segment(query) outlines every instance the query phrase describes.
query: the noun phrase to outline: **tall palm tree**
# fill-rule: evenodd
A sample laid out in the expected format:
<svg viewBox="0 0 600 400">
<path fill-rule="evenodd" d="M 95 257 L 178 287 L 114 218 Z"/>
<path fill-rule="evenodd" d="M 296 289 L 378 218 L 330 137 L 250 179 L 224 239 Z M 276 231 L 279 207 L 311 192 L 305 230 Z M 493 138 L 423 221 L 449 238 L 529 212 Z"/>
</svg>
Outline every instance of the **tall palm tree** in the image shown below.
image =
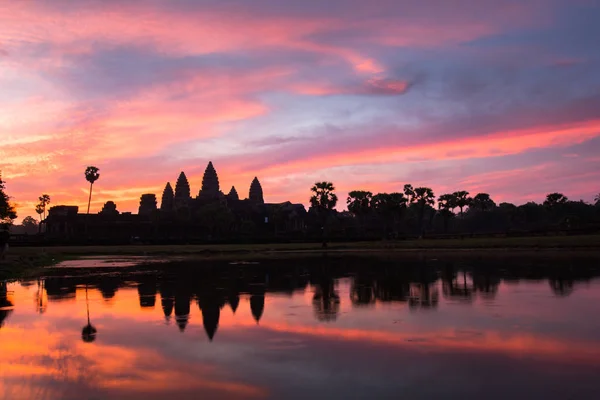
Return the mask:
<svg viewBox="0 0 600 400">
<path fill-rule="evenodd" d="M 368 191 L 355 190 L 348 193 L 347 202 L 348 211 L 349 211 L 357 216 L 366 215 L 370 210 L 371 200 L 372 196 L 372 192 Z"/>
<path fill-rule="evenodd" d="M 38 215 L 39 213 L 40 219 L 40 224 L 43 220 L 44 208 L 42 204 L 37 204 L 35 210 Z"/>
<path fill-rule="evenodd" d="M 330 211 L 336 206 L 338 199 L 337 195 L 334 192 L 335 188 L 331 182 L 316 182 L 311 190 L 314 194 L 310 199 L 311 206 L 320 211 Z"/>
<path fill-rule="evenodd" d="M 321 220 L 321 227 L 323 234 L 323 247 L 327 246 L 325 231 L 325 224 L 329 215 L 336 205 L 338 200 L 338 196 L 334 193 L 335 189 L 333 183 L 324 181 L 322 182 L 316 182 L 310 191 L 314 193 L 310 198 L 311 207 L 314 209 Z"/>
<path fill-rule="evenodd" d="M 406 196 L 407 200 L 408 203 L 411 204 L 414 202 L 415 198 L 415 192 L 412 185 L 410 184 L 405 184 L 403 188 L 404 195 Z"/>
<path fill-rule="evenodd" d="M 460 213 L 462 216 L 464 207 L 469 206 L 472 200 L 469 196 L 469 192 L 467 191 L 458 191 L 453 193 L 456 199 L 456 206 L 460 208 Z"/>
<path fill-rule="evenodd" d="M 350 212 L 355 215 L 359 223 L 359 226 L 362 232 L 360 233 L 364 234 L 365 217 L 370 213 L 371 209 L 371 202 L 373 195 L 370 191 L 355 190 L 348 193 L 347 202 L 347 207 Z"/>
<path fill-rule="evenodd" d="M 457 207 L 456 202 L 456 196 L 453 194 L 441 194 L 438 199 L 438 203 L 439 215 L 443 216 L 444 224 L 444 231 L 447 232 L 448 228 L 448 223 L 449 219 L 453 216 L 453 208 Z"/>
<path fill-rule="evenodd" d="M 600 206 L 600 192 L 599 194 L 595 196 L 594 200 L 596 205 L 599 206 Z"/>
<path fill-rule="evenodd" d="M 94 182 L 98 180 L 100 176 L 99 172 L 98 174 L 99 169 L 97 167 L 93 166 L 88 166 L 85 171 L 85 177 L 88 182 L 90 182 L 90 187 L 88 203 L 87 214 L 89 214 L 90 206 L 91 202 L 92 192 Z"/>
<path fill-rule="evenodd" d="M 419 226 L 422 231 L 422 224 L 425 210 L 427 206 L 431 206 L 435 204 L 435 198 L 434 193 L 432 189 L 427 187 L 419 187 L 414 189 L 414 195 L 413 199 L 415 203 L 419 205 Z"/>
<path fill-rule="evenodd" d="M 50 205 L 51 200 L 50 196 L 47 194 L 41 194 L 43 195 L 39 197 L 39 206 L 41 207 L 44 219 L 46 218 L 46 207 L 49 203 Z M 36 211 L 37 213 L 37 209 L 36 207 Z"/>
</svg>

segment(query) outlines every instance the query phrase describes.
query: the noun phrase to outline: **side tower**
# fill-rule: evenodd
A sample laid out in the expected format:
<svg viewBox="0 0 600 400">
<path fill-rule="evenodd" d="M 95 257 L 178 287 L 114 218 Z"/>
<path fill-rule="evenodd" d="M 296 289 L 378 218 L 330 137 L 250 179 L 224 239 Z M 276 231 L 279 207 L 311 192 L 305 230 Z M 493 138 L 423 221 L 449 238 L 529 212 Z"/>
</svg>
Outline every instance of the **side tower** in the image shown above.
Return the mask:
<svg viewBox="0 0 600 400">
<path fill-rule="evenodd" d="M 227 199 L 231 201 L 237 201 L 239 200 L 239 196 L 234 186 L 233 185 L 230 191 L 227 195 Z"/>
<path fill-rule="evenodd" d="M 185 208 L 189 206 L 190 198 L 191 200 L 190 193 L 190 188 L 189 183 L 186 176 L 183 170 L 180 174 L 176 184 L 173 204 L 175 209 Z"/>
<path fill-rule="evenodd" d="M 173 210 L 174 196 L 174 192 L 170 183 L 168 181 L 163 192 L 161 202 L 160 210 L 164 212 L 169 212 Z"/>
<path fill-rule="evenodd" d="M 249 196 L 250 201 L 260 204 L 264 204 L 263 191 L 260 183 L 256 176 L 250 185 Z"/>
</svg>

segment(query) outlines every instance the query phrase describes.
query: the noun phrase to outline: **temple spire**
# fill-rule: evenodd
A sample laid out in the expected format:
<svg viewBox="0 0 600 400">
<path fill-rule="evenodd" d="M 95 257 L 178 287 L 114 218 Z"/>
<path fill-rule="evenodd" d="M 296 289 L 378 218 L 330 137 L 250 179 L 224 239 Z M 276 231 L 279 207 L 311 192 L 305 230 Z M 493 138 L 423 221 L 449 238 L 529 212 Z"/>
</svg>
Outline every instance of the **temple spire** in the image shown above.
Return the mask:
<svg viewBox="0 0 600 400">
<path fill-rule="evenodd" d="M 178 177 L 175 189 L 174 200 L 174 204 L 175 208 L 187 207 L 189 203 L 190 198 L 190 188 L 189 183 L 186 176 L 183 170 Z"/>
<path fill-rule="evenodd" d="M 219 182 L 217 173 L 212 163 L 213 162 L 209 162 L 205 170 L 202 183 L 202 187 L 199 195 L 200 197 L 209 198 L 214 198 L 218 197 L 220 189 L 219 186 Z"/>
<path fill-rule="evenodd" d="M 168 181 L 163 192 L 161 202 L 160 210 L 166 212 L 173 211 L 174 192 L 170 183 Z"/>
<path fill-rule="evenodd" d="M 250 186 L 249 195 L 249 199 L 253 202 L 261 204 L 264 204 L 263 191 L 260 183 L 257 177 L 255 177 L 252 182 Z"/>
<path fill-rule="evenodd" d="M 230 191 L 227 196 L 228 199 L 233 201 L 237 201 L 239 200 L 239 196 L 234 186 L 233 185 Z"/>
</svg>

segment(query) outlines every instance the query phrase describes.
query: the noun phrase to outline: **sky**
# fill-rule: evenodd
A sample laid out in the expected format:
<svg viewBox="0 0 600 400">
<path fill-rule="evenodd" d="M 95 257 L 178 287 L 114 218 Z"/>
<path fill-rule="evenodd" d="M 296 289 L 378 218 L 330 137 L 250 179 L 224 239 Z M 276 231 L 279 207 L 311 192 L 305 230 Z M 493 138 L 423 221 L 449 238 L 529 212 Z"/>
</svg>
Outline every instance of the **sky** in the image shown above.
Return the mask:
<svg viewBox="0 0 600 400">
<path fill-rule="evenodd" d="M 600 0 L 371 0 L 285 1 L 281 0 L 59 1 L 1 2 L 0 8 L 0 171 L 21 218 L 33 214 L 38 195 L 49 193 L 53 204 L 76 204 L 84 211 L 89 188 L 83 173 L 88 164 L 100 168 L 100 179 L 94 186 L 91 212 L 97 212 L 108 199 L 116 202 L 119 210 L 136 212 L 142 193 L 161 194 L 167 180 L 174 184 L 180 171 L 186 171 L 194 197 L 199 191 L 205 166 L 212 160 L 225 193 L 234 185 L 242 198 L 246 197 L 254 175 L 262 183 L 266 202 L 292 201 L 307 204 L 313 182 L 325 180 L 333 182 L 340 198 L 338 209 L 344 208 L 347 192 L 355 189 L 376 192 L 400 191 L 405 183 L 433 188 L 436 195 L 459 190 L 490 193 L 495 202 L 541 202 L 547 193 L 559 191 L 575 200 L 591 201 L 600 188 Z"/>
</svg>

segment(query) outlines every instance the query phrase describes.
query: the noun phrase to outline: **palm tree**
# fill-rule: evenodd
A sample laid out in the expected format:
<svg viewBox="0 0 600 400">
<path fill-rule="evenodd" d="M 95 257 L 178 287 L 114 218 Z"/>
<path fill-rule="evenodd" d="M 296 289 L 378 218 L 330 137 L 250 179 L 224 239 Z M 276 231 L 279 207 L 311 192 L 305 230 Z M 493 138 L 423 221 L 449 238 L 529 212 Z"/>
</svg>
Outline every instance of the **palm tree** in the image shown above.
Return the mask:
<svg viewBox="0 0 600 400">
<path fill-rule="evenodd" d="M 462 216 L 464 207 L 469 206 L 472 200 L 469 196 L 469 192 L 467 191 L 458 191 L 453 193 L 456 199 L 456 206 L 460 208 L 460 213 Z"/>
<path fill-rule="evenodd" d="M 43 218 L 44 208 L 42 204 L 37 204 L 35 210 L 38 215 L 39 213 L 40 218 L 40 222 L 44 221 L 43 220 Z"/>
<path fill-rule="evenodd" d="M 489 209 L 496 207 L 496 206 L 495 202 L 491 199 L 489 194 L 485 193 L 478 193 L 472 200 L 472 206 L 473 206 L 477 208 L 483 212 Z"/>
<path fill-rule="evenodd" d="M 97 329 L 90 323 L 89 308 L 88 291 L 87 282 L 85 288 L 86 297 L 87 319 L 87 324 L 82 330 L 82 340 L 87 343 L 92 342 L 96 339 L 96 337 Z"/>
<path fill-rule="evenodd" d="M 99 172 L 98 174 L 99 169 L 97 167 L 93 166 L 88 166 L 85 171 L 85 177 L 88 182 L 90 182 L 90 187 L 88 203 L 87 214 L 89 214 L 90 206 L 91 202 L 92 192 L 94 182 L 98 180 L 100 176 Z"/>
<path fill-rule="evenodd" d="M 424 215 L 425 210 L 427 206 L 431 206 L 435 204 L 435 198 L 433 190 L 431 188 L 423 187 L 419 187 L 414 189 L 414 194 L 413 201 L 419 205 L 419 225 L 422 231 L 422 223 Z"/>
<path fill-rule="evenodd" d="M 50 205 L 51 200 L 50 196 L 47 194 L 42 194 L 39 198 L 40 203 L 38 205 L 41 207 L 44 219 L 46 218 L 46 207 L 49 203 Z M 37 206 L 36 208 L 36 213 L 37 211 Z"/>
<path fill-rule="evenodd" d="M 347 206 L 348 210 L 356 216 L 359 222 L 360 229 L 364 231 L 364 218 L 370 213 L 371 209 L 372 192 L 366 191 L 352 191 L 348 193 L 347 202 Z"/>
<path fill-rule="evenodd" d="M 17 218 L 17 214 L 15 209 L 10 201 L 10 197 L 4 192 L 5 186 L 0 173 L 0 227 L 3 225 L 12 225 L 13 220 Z"/>
<path fill-rule="evenodd" d="M 335 188 L 331 182 L 327 182 L 316 182 L 310 190 L 314 193 L 310 198 L 311 207 L 315 210 L 321 221 L 323 236 L 323 247 L 327 246 L 325 238 L 325 223 L 329 215 L 337 203 L 338 199 L 337 195 L 334 192 Z"/>
<path fill-rule="evenodd" d="M 439 214 L 443 217 L 444 221 L 444 231 L 447 232 L 448 226 L 448 221 L 454 214 L 452 210 L 457 207 L 456 202 L 456 196 L 453 194 L 443 194 L 439 196 L 438 201 Z"/>
<path fill-rule="evenodd" d="M 366 215 L 370 210 L 371 200 L 372 196 L 372 192 L 366 191 L 357 191 L 350 191 L 347 198 L 347 207 L 349 211 L 357 216 Z"/>
<path fill-rule="evenodd" d="M 311 206 L 320 211 L 330 211 L 334 208 L 337 203 L 338 198 L 334 192 L 335 188 L 331 182 L 318 182 L 310 189 L 314 194 L 310 199 Z"/>
<path fill-rule="evenodd" d="M 596 195 L 594 199 L 595 203 L 596 206 L 600 206 L 600 193 L 597 195 Z"/>
<path fill-rule="evenodd" d="M 415 192 L 411 184 L 405 184 L 403 190 L 405 197 L 406 195 L 407 201 L 410 205 L 411 204 L 414 202 L 415 198 Z"/>
<path fill-rule="evenodd" d="M 384 236 L 387 236 L 388 223 L 391 222 L 395 226 L 397 221 L 406 207 L 406 203 L 407 201 L 403 194 L 399 193 L 380 193 L 372 197 L 371 208 L 375 211 L 382 221 L 384 230 Z"/>
</svg>

